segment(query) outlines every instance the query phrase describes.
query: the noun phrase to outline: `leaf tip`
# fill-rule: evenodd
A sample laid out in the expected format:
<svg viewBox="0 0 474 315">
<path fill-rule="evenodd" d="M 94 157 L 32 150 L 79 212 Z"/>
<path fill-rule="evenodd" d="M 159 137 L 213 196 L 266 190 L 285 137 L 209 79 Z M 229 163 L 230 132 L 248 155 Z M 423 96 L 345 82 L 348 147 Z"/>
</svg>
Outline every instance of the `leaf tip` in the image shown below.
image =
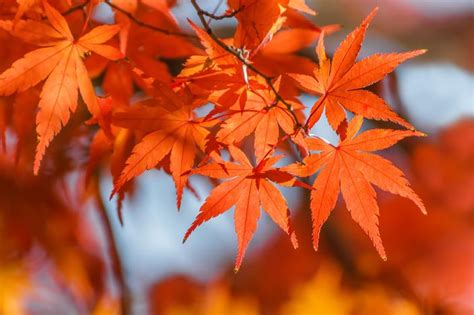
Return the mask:
<svg viewBox="0 0 474 315">
<path fill-rule="evenodd" d="M 191 234 L 195 228 L 193 224 L 186 232 L 183 238 L 182 243 L 183 244 L 185 244 Z"/>
<path fill-rule="evenodd" d="M 41 162 L 43 158 L 45 150 L 45 148 L 39 145 L 35 156 L 33 168 L 33 172 L 36 177 L 39 173 L 39 171 L 41 164 Z"/>
<path fill-rule="evenodd" d="M 316 253 L 318 250 L 319 245 L 317 243 L 313 243 L 313 248 Z"/>
<path fill-rule="evenodd" d="M 111 200 L 117 192 L 116 188 L 114 188 L 111 192 L 109 196 L 109 200 Z"/>
<path fill-rule="evenodd" d="M 237 273 L 239 271 L 242 264 L 245 252 L 245 249 L 243 253 L 241 250 L 241 248 L 239 248 L 239 251 L 236 260 L 234 268 L 234 273 Z"/>
<path fill-rule="evenodd" d="M 182 199 L 182 192 L 181 194 L 177 194 L 177 211 L 179 212 L 181 207 Z"/>
<path fill-rule="evenodd" d="M 293 231 L 290 235 L 290 240 L 294 249 L 298 249 L 299 246 L 297 238 L 295 233 Z"/>
<path fill-rule="evenodd" d="M 377 6 L 375 7 L 374 7 L 367 17 L 365 19 L 362 24 L 367 25 L 370 23 L 377 13 L 379 9 L 379 7 Z"/>
<path fill-rule="evenodd" d="M 426 215 L 424 216 L 428 215 L 427 211 L 423 203 L 422 202 L 420 206 L 419 204 L 419 207 L 423 215 Z"/>
<path fill-rule="evenodd" d="M 416 130 L 414 135 L 417 136 L 422 137 L 426 137 L 429 135 L 423 132 L 417 131 Z"/>
<path fill-rule="evenodd" d="M 380 256 L 383 261 L 387 261 L 387 257 L 384 246 L 382 244 L 380 238 L 378 242 L 374 242 L 375 247 Z"/>
<path fill-rule="evenodd" d="M 315 252 L 317 252 L 319 248 L 319 236 L 319 232 L 317 232 L 318 234 L 316 235 L 314 234 L 315 232 L 313 232 L 313 248 Z"/>
<path fill-rule="evenodd" d="M 420 50 L 416 50 L 417 55 L 421 55 L 427 53 L 428 51 L 428 49 L 418 49 Z"/>
<path fill-rule="evenodd" d="M 195 228 L 194 223 L 186 232 L 183 238 L 182 243 L 183 244 L 185 243 Z"/>
</svg>

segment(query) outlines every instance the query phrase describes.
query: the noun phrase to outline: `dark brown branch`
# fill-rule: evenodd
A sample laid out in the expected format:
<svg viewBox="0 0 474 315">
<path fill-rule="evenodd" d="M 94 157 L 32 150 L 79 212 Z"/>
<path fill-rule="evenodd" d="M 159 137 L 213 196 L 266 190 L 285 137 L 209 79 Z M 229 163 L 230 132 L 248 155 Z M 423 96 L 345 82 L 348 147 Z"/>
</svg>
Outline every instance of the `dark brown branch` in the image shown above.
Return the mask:
<svg viewBox="0 0 474 315">
<path fill-rule="evenodd" d="M 123 14 L 128 17 L 131 21 L 140 26 L 158 32 L 168 35 L 173 36 L 177 36 L 189 38 L 196 38 L 196 36 L 194 35 L 178 32 L 176 32 L 161 28 L 155 26 L 144 22 L 138 19 L 129 12 L 114 4 L 109 0 L 105 0 L 104 3 L 105 3 L 110 7 Z"/>
<path fill-rule="evenodd" d="M 233 17 L 243 10 L 244 6 L 242 6 L 237 9 L 229 13 L 221 15 L 216 15 L 215 13 L 211 13 L 207 11 L 203 10 L 200 11 L 200 13 L 214 20 L 220 20 Z M 198 13 L 199 15 L 199 12 Z"/>
<path fill-rule="evenodd" d="M 213 15 L 215 15 L 221 6 L 224 2 L 224 0 L 219 0 L 219 1 L 212 12 Z M 212 18 L 209 17 L 207 21 L 209 25 L 212 23 Z"/>
<path fill-rule="evenodd" d="M 123 264 L 119 253 L 117 244 L 112 227 L 101 193 L 99 180 L 100 176 L 96 176 L 95 185 L 96 198 L 99 216 L 103 224 L 105 235 L 107 239 L 107 252 L 110 258 L 112 271 L 117 281 L 117 284 L 121 292 L 120 302 L 121 306 L 121 315 L 132 315 L 131 305 L 132 307 L 132 296 L 128 285 L 125 278 Z"/>
<path fill-rule="evenodd" d="M 207 22 L 205 18 L 204 12 L 198 4 L 196 0 L 190 0 L 197 13 L 202 25 L 209 36 L 221 47 L 226 51 L 234 56 L 244 65 L 249 69 L 264 79 L 268 85 L 275 95 L 275 103 L 280 102 L 285 105 L 288 111 L 291 115 L 295 122 L 295 131 L 299 130 L 302 127 L 297 117 L 292 108 L 291 104 L 285 101 L 284 99 L 278 92 L 272 81 L 272 77 L 265 74 L 254 66 L 238 51 L 222 42 L 214 33 Z"/>
</svg>

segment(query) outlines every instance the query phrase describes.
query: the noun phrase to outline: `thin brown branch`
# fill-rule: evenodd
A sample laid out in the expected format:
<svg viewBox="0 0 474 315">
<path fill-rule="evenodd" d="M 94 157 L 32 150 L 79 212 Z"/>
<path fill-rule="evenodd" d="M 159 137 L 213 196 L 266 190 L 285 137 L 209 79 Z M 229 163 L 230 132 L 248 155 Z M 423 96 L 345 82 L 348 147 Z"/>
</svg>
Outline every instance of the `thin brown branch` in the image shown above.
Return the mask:
<svg viewBox="0 0 474 315">
<path fill-rule="evenodd" d="M 291 115 L 295 122 L 295 131 L 296 131 L 302 128 L 296 115 L 293 110 L 292 106 L 281 96 L 274 85 L 272 81 L 272 77 L 267 75 L 258 69 L 253 65 L 238 51 L 231 47 L 227 45 L 217 37 L 210 27 L 207 21 L 206 21 L 204 12 L 198 4 L 196 0 L 190 0 L 197 13 L 202 25 L 209 36 L 221 47 L 226 51 L 234 56 L 244 65 L 249 69 L 259 76 L 262 77 L 275 95 L 275 103 L 280 102 L 285 105 L 288 111 Z"/>
<path fill-rule="evenodd" d="M 221 15 L 216 15 L 215 12 L 211 13 L 207 11 L 203 10 L 200 11 L 200 13 L 214 20 L 220 20 L 233 17 L 243 10 L 244 6 L 242 6 L 235 10 L 234 10 L 231 12 Z M 209 24 L 209 22 L 206 23 Z"/>
<path fill-rule="evenodd" d="M 221 6 L 224 2 L 224 0 L 219 0 L 219 1 L 212 12 L 213 15 L 215 15 Z M 212 19 L 210 16 L 207 21 L 209 25 L 212 23 Z"/>
<path fill-rule="evenodd" d="M 123 264 L 119 253 L 116 239 L 113 230 L 109 216 L 108 216 L 104 201 L 101 194 L 100 185 L 99 180 L 100 176 L 96 176 L 95 185 L 96 185 L 95 190 L 99 216 L 103 224 L 105 235 L 107 239 L 107 252 L 111 260 L 112 270 L 121 292 L 120 302 L 121 306 L 121 315 L 132 315 L 132 296 L 128 285 L 125 278 Z"/>
<path fill-rule="evenodd" d="M 158 32 L 168 35 L 172 36 L 176 36 L 190 38 L 196 38 L 196 36 L 195 35 L 172 31 L 158 27 L 155 26 L 144 22 L 136 18 L 134 15 L 118 6 L 114 4 L 109 0 L 105 0 L 104 3 L 105 3 L 110 7 L 123 14 L 128 17 L 131 21 L 140 26 Z"/>
</svg>

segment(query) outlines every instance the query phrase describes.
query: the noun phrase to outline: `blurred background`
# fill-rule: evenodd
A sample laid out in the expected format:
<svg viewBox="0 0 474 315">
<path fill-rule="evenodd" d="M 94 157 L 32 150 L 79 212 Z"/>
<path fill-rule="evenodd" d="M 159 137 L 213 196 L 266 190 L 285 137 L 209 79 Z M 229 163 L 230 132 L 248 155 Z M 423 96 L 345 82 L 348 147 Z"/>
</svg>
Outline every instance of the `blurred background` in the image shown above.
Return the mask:
<svg viewBox="0 0 474 315">
<path fill-rule="evenodd" d="M 377 5 L 381 9 L 369 29 L 360 58 L 376 52 L 403 51 L 426 47 L 428 53 L 402 66 L 375 88 L 386 97 L 397 112 L 429 137 L 406 141 L 383 154 L 404 170 L 416 191 L 426 204 L 429 214 L 425 217 L 407 200 L 378 191 L 381 213 L 380 222 L 381 235 L 388 254 L 388 262 L 381 261 L 364 232 L 351 219 L 343 204 L 339 204 L 324 228 L 319 252 L 312 251 L 308 193 L 296 189 L 284 191 L 294 215 L 300 248 L 295 251 L 285 235 L 263 216 L 242 268 L 236 275 L 233 270 L 236 241 L 231 211 L 207 223 L 182 245 L 182 237 L 192 222 L 203 200 L 186 191 L 180 213 L 176 209 L 174 185 L 171 178 L 162 171 L 149 171 L 139 178 L 133 197 L 124 200 L 122 227 L 117 217 L 115 200 L 107 201 L 113 185 L 110 176 L 103 176 L 97 182 L 103 203 L 83 202 L 74 197 L 77 174 L 71 173 L 66 181 L 50 181 L 53 185 L 46 187 L 28 171 L 18 174 L 3 159 L 0 174 L 0 314 L 22 314 L 26 304 L 27 314 L 117 314 L 124 303 L 132 314 L 386 314 L 474 314 L 474 4 L 472 0 L 307 0 L 308 5 L 319 13 L 311 18 L 317 25 L 340 24 L 342 29 L 327 37 L 328 55 L 332 53 L 342 39 Z M 172 10 L 183 29 L 189 30 L 186 18 L 199 22 L 190 3 L 182 0 Z M 207 180 L 192 177 L 191 182 L 200 196 L 205 197 L 213 187 Z M 315 128 L 314 133 L 332 141 L 338 140 L 323 120 Z M 221 36 L 231 36 L 234 25 L 231 20 L 212 24 Z M 212 11 L 220 1 L 201 1 L 205 9 Z M 95 18 L 107 19 L 112 14 L 103 6 Z M 72 196 L 57 195 L 57 188 L 63 184 Z M 313 97 L 303 95 L 302 99 L 309 107 L 315 101 Z M 313 47 L 301 53 L 314 59 Z"/>
</svg>

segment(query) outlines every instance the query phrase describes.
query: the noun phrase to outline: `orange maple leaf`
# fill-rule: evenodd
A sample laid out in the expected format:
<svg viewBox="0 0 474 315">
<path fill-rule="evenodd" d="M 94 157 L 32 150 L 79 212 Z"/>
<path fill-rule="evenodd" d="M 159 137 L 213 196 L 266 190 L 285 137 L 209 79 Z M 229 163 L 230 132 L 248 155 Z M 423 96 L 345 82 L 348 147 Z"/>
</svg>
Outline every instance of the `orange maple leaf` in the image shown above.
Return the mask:
<svg viewBox="0 0 474 315">
<path fill-rule="evenodd" d="M 206 128 L 213 125 L 215 121 L 205 121 L 194 116 L 192 100 L 181 95 L 176 94 L 166 86 L 161 86 L 161 100 L 157 94 L 155 99 L 147 100 L 139 103 L 125 111 L 115 113 L 113 117 L 113 123 L 117 126 L 134 130 L 140 130 L 148 133 L 133 149 L 131 156 L 126 160 L 126 165 L 116 183 L 112 194 L 120 190 L 125 183 L 147 170 L 155 167 L 170 153 L 170 168 L 177 190 L 177 204 L 180 208 L 183 190 L 187 183 L 188 174 L 193 166 L 198 148 L 204 152 L 206 136 L 210 133 Z"/>
<path fill-rule="evenodd" d="M 237 52 L 250 63 L 268 75 L 276 75 L 288 72 L 287 69 L 311 69 L 313 64 L 308 58 L 304 58 L 294 53 L 312 44 L 323 30 L 330 33 L 339 28 L 335 25 L 316 27 L 293 9 L 313 13 L 302 1 L 269 1 L 239 0 L 237 1 L 229 1 L 229 7 L 237 12 L 236 17 L 239 22 L 234 37 L 220 40 Z M 204 31 L 190 21 L 191 26 L 199 38 L 206 51 L 206 55 L 195 55 L 188 59 L 180 76 L 190 76 L 204 70 L 222 70 L 229 74 L 247 76 L 247 69 L 243 66 L 242 62 L 219 45 Z M 282 27 L 287 24 L 286 28 Z"/>
<path fill-rule="evenodd" d="M 278 31 L 282 26 L 285 20 L 283 14 L 287 9 L 276 1 L 263 0 L 261 1 L 247 0 L 228 0 L 229 7 L 235 10 L 240 10 L 236 17 L 239 22 L 234 38 L 234 45 L 249 52 L 254 53 L 269 41 L 272 35 Z"/>
<path fill-rule="evenodd" d="M 229 8 L 237 12 L 235 16 L 239 22 L 236 31 L 234 38 L 234 45 L 253 55 L 270 41 L 275 33 L 280 30 L 287 18 L 285 15 L 289 10 L 295 10 L 315 15 L 315 12 L 306 5 L 304 0 L 281 0 L 277 1 L 271 0 L 228 0 Z"/>
<path fill-rule="evenodd" d="M 358 28 L 348 35 L 335 52 L 331 62 L 326 56 L 324 45 L 324 36 L 321 36 L 316 50 L 319 60 L 319 67 L 314 68 L 314 77 L 301 74 L 289 74 L 305 91 L 321 96 L 313 106 L 306 125 L 310 128 L 319 120 L 324 108 L 328 120 L 333 129 L 337 130 L 340 125 L 346 118 L 344 108 L 354 113 L 362 115 L 367 118 L 381 120 L 388 120 L 399 124 L 413 130 L 413 126 L 393 112 L 383 99 L 363 88 L 381 80 L 397 66 L 408 59 L 423 54 L 427 50 L 417 50 L 404 53 L 375 54 L 355 63 L 358 54 L 368 26 L 378 10 L 374 9 Z"/>
<path fill-rule="evenodd" d="M 370 237 L 381 257 L 386 260 L 386 256 L 378 230 L 378 220 L 379 210 L 376 200 L 376 193 L 372 184 L 384 190 L 410 199 L 426 214 L 426 209 L 418 196 L 410 187 L 402 172 L 389 161 L 369 152 L 388 148 L 404 138 L 411 136 L 421 136 L 425 134 L 415 131 L 406 130 L 376 129 L 368 130 L 356 136 L 363 122 L 362 116 L 355 116 L 350 122 L 347 128 L 347 137 L 336 146 L 329 144 L 318 138 L 307 138 L 308 149 L 321 152 L 304 158 L 303 163 L 296 163 L 281 169 L 293 175 L 305 177 L 321 170 L 313 184 L 314 189 L 311 193 L 311 207 L 313 222 L 313 245 L 317 251 L 320 229 L 334 208 L 338 199 L 339 191 L 341 191 L 348 209 L 354 219 Z"/>
<path fill-rule="evenodd" d="M 234 146 L 229 146 L 229 152 L 236 163 L 226 162 L 210 163 L 193 170 L 192 173 L 220 179 L 229 179 L 216 187 L 210 194 L 202 206 L 198 215 L 193 223 L 185 234 L 184 241 L 188 238 L 193 231 L 204 222 L 223 213 L 235 205 L 235 211 L 234 216 L 236 233 L 238 238 L 238 252 L 235 265 L 235 271 L 239 269 L 248 246 L 255 232 L 260 215 L 261 206 L 275 223 L 289 235 L 294 247 L 297 248 L 297 240 L 290 226 L 289 217 L 289 210 L 286 201 L 281 193 L 271 182 L 275 182 L 287 186 L 306 186 L 302 183 L 295 180 L 293 176 L 274 167 L 274 165 L 282 156 L 267 158 L 263 159 L 254 167 L 243 152 Z"/>
<path fill-rule="evenodd" d="M 226 119 L 221 128 L 216 135 L 218 141 L 222 143 L 229 144 L 239 142 L 246 137 L 254 133 L 255 135 L 254 147 L 257 160 L 261 160 L 279 142 L 280 136 L 280 128 L 288 135 L 295 135 L 294 140 L 298 143 L 304 143 L 301 133 L 295 133 L 295 127 L 297 123 L 288 111 L 286 106 L 274 100 L 274 93 L 268 90 L 249 91 L 246 101 L 244 110 L 235 109 L 230 118 Z M 296 102 L 286 101 L 292 104 L 293 110 L 297 111 L 303 109 L 302 105 Z M 278 79 L 276 85 L 279 86 L 279 81 Z"/>
<path fill-rule="evenodd" d="M 18 60 L 8 69 L 0 75 L 0 95 L 8 95 L 26 90 L 47 78 L 44 84 L 38 105 L 39 111 L 36 117 L 38 140 L 34 165 L 34 173 L 38 173 L 41 161 L 47 147 L 54 137 L 68 121 L 70 117 L 70 113 L 76 110 L 79 91 L 91 114 L 95 117 L 100 117 L 100 112 L 93 86 L 83 62 L 84 57 L 91 51 L 115 61 L 123 56 L 115 47 L 103 44 L 110 39 L 119 31 L 119 27 L 115 25 L 100 25 L 76 40 L 73 36 L 65 18 L 56 10 L 45 2 L 44 7 L 46 15 L 50 24 L 33 21 L 21 21 L 13 28 L 11 22 L 2 21 L 1 27 L 11 31 L 13 35 L 18 36 L 26 41 L 35 43 L 45 47 L 27 53 L 23 58 Z"/>
</svg>

